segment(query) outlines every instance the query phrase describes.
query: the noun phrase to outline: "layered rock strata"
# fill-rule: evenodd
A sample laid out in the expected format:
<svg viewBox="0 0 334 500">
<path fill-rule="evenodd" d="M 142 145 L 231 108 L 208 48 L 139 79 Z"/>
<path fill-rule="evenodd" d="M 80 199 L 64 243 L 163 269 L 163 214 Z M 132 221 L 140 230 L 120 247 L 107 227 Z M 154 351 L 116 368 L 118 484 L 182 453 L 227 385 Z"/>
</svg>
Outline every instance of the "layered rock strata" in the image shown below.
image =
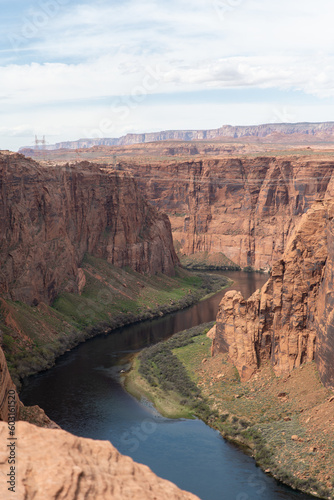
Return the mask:
<svg viewBox="0 0 334 500">
<path fill-rule="evenodd" d="M 333 283 L 333 228 L 334 201 L 330 199 L 317 203 L 303 215 L 290 240 L 282 258 L 274 263 L 270 277 L 266 284 L 252 295 L 248 300 L 244 300 L 240 292 L 229 291 L 220 303 L 212 349 L 213 354 L 220 352 L 228 352 L 230 360 L 234 363 L 238 370 L 242 380 L 246 380 L 266 361 L 270 361 L 277 375 L 286 374 L 304 362 L 316 360 L 322 380 L 327 386 L 334 386 L 333 358 L 334 350 L 333 306 L 334 302 Z"/>
<path fill-rule="evenodd" d="M 326 195 L 326 202 L 327 206 L 326 219 L 327 259 L 318 293 L 317 302 L 317 308 L 315 320 L 317 339 L 317 348 L 315 356 L 321 379 L 325 385 L 330 386 L 334 388 L 334 297 L 334 204 L 332 200 L 334 200 L 334 179 L 332 179 L 328 188 Z"/>
<path fill-rule="evenodd" d="M 229 156 L 220 156 L 227 145 L 208 143 L 165 143 L 157 143 L 135 147 L 119 148 L 97 147 L 89 150 L 89 157 L 109 159 L 117 168 L 130 171 L 139 184 L 145 197 L 159 209 L 167 213 L 170 217 L 175 245 L 180 252 L 196 262 L 196 254 L 212 256 L 215 261 L 227 262 L 232 261 L 232 265 L 268 270 L 273 261 L 281 257 L 298 217 L 307 210 L 315 200 L 323 198 L 333 171 L 334 163 L 327 155 L 307 156 L 246 156 L 230 151 Z M 198 159 L 172 159 L 175 152 L 182 156 L 182 150 L 198 154 Z M 207 264 L 210 268 L 210 257 Z"/>
<path fill-rule="evenodd" d="M 212 255 L 220 251 L 236 264 L 242 267 L 251 266 L 256 269 L 268 270 L 273 262 L 282 256 L 289 237 L 292 233 L 296 222 L 310 207 L 314 201 L 324 197 L 334 168 L 334 162 L 328 159 L 260 157 L 254 158 L 237 158 L 210 159 L 164 164 L 126 165 L 137 178 L 139 184 L 151 202 L 170 216 L 175 246 L 182 254 L 189 255 L 199 252 L 207 252 Z"/>
<path fill-rule="evenodd" d="M 18 154 L 2 153 L 0 159 L 0 294 L 7 299 L 22 301 L 34 305 L 40 302 L 51 303 L 60 291 L 79 292 L 84 284 L 84 278 L 80 265 L 85 253 L 102 258 L 119 267 L 128 266 L 137 271 L 154 274 L 160 272 L 172 275 L 178 260 L 173 247 L 170 224 L 167 216 L 159 212 L 145 201 L 133 178 L 128 174 L 85 162 L 74 166 L 54 167 L 45 167 Z"/>
</svg>

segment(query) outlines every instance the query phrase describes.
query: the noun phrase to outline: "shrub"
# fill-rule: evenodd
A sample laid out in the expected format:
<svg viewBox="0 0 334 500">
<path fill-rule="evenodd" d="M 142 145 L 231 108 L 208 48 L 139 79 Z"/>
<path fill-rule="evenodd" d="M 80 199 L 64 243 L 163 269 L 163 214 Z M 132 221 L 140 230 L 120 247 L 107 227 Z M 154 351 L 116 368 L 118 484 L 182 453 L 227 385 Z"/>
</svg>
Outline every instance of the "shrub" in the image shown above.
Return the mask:
<svg viewBox="0 0 334 500">
<path fill-rule="evenodd" d="M 11 350 L 15 342 L 13 338 L 9 335 L 5 334 L 3 334 L 3 346 L 5 350 Z"/>
<path fill-rule="evenodd" d="M 203 334 L 203 330 L 207 325 L 198 327 L 195 327 L 184 332 L 177 333 L 167 341 L 159 343 L 143 350 L 139 355 L 139 372 L 147 381 L 152 386 L 160 386 L 165 392 L 174 391 L 179 394 L 181 398 L 181 404 L 188 405 L 204 420 L 214 416 L 206 402 L 202 396 L 200 390 L 190 378 L 184 366 L 178 358 L 172 353 L 172 349 L 182 347 L 193 342 L 193 337 Z M 213 323 L 208 324 L 210 328 Z"/>
</svg>

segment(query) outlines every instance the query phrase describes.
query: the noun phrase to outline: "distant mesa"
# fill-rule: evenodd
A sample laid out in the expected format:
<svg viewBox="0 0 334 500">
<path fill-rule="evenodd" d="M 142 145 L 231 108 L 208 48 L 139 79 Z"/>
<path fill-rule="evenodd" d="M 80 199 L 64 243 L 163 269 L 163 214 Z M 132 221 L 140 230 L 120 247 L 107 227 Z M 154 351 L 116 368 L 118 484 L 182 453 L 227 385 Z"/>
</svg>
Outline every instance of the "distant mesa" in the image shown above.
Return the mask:
<svg viewBox="0 0 334 500">
<path fill-rule="evenodd" d="M 220 138 L 231 138 L 235 139 L 244 137 L 255 138 L 262 138 L 277 134 L 281 134 L 284 136 L 299 134 L 314 137 L 330 138 L 334 139 L 334 122 L 329 122 L 311 123 L 305 122 L 303 123 L 279 123 L 243 126 L 237 126 L 225 125 L 217 129 L 203 130 L 172 130 L 149 133 L 134 134 L 130 134 L 117 138 L 86 138 L 75 141 L 66 141 L 47 146 L 47 150 L 89 148 L 95 146 L 119 146 L 160 141 L 177 140 L 183 141 L 206 140 L 210 140 Z M 20 152 L 27 149 L 33 149 L 27 146 L 19 149 Z"/>
</svg>

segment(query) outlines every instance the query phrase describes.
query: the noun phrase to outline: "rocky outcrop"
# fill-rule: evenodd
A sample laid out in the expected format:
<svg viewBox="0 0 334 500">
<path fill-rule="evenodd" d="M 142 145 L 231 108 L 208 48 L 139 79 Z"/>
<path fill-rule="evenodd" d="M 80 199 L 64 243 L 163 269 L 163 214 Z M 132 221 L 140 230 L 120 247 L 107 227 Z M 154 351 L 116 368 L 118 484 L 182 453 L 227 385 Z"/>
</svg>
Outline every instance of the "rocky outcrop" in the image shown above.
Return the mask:
<svg viewBox="0 0 334 500">
<path fill-rule="evenodd" d="M 159 209 L 167 213 L 171 222 L 175 247 L 191 266 L 207 255 L 203 265 L 211 268 L 214 261 L 222 269 L 226 265 L 268 270 L 273 262 L 282 256 L 286 243 L 294 228 L 296 220 L 309 208 L 315 200 L 323 198 L 334 168 L 334 161 L 328 156 L 318 154 L 314 156 L 255 156 L 245 149 L 244 154 L 239 148 L 228 153 L 224 150 L 232 145 L 205 141 L 196 143 L 174 142 L 158 142 L 145 145 L 111 148 L 100 146 L 89 150 L 89 157 L 109 159 L 113 165 L 131 172 L 140 186 L 145 197 Z M 179 159 L 188 151 L 188 161 Z M 66 153 L 53 154 L 55 160 Z M 85 149 L 80 151 L 85 156 Z M 172 158 L 176 152 L 178 157 Z"/>
<path fill-rule="evenodd" d="M 212 139 L 222 137 L 230 138 L 253 137 L 266 137 L 273 134 L 291 135 L 298 134 L 313 136 L 321 136 L 325 133 L 330 136 L 334 136 L 334 122 L 324 122 L 322 123 L 278 123 L 247 126 L 237 126 L 225 125 L 217 129 L 205 130 L 173 130 L 150 133 L 134 134 L 128 134 L 119 138 L 98 138 L 96 139 L 88 138 L 72 141 L 61 142 L 53 145 L 48 145 L 48 149 L 69 149 L 88 148 L 94 146 L 104 146 L 125 145 L 150 142 L 172 140 L 192 141 L 195 140 Z"/>
<path fill-rule="evenodd" d="M 121 455 L 108 441 L 98 441 L 76 437 L 62 430 L 41 429 L 24 422 L 18 422 L 16 426 L 17 462 L 14 466 L 15 480 L 15 493 L 8 491 L 10 476 L 10 467 L 8 463 L 8 450 L 7 445 L 8 429 L 6 424 L 0 423 L 0 474 L 1 478 L 0 485 L 1 498 L 14 498 L 18 500 L 63 500 L 85 499 L 90 500 L 157 500 L 195 500 L 199 498 L 194 495 L 181 490 L 172 483 L 156 476 L 148 467 L 134 462 L 131 458 Z"/>
<path fill-rule="evenodd" d="M 41 408 L 37 406 L 29 407 L 25 407 L 19 398 L 15 384 L 13 382 L 9 372 L 5 355 L 1 347 L 0 348 L 0 421 L 8 422 L 9 425 L 12 425 L 19 420 L 25 420 L 36 423 L 39 427 L 54 428 L 59 428 L 59 426 L 49 418 Z M 0 330 L 0 340 L 2 336 L 2 332 Z"/>
<path fill-rule="evenodd" d="M 277 375 L 287 374 L 294 368 L 298 367 L 304 362 L 316 359 L 322 380 L 326 385 L 334 386 L 333 360 L 334 352 L 333 306 L 334 300 L 332 281 L 332 259 L 334 255 L 333 238 L 333 219 L 334 201 L 330 199 L 317 203 L 302 216 L 289 242 L 282 258 L 274 263 L 270 277 L 266 284 L 245 301 L 240 293 L 235 291 L 228 292 L 220 303 L 217 319 L 216 331 L 211 352 L 228 352 L 230 358 L 237 368 L 242 380 L 247 380 L 265 361 L 270 361 Z"/>
<path fill-rule="evenodd" d="M 172 275 L 178 261 L 173 247 L 170 224 L 167 216 L 159 212 L 145 201 L 132 177 L 128 174 L 85 162 L 74 166 L 45 167 L 20 155 L 7 153 L 0 153 L 0 293 L 4 298 L 21 301 L 34 305 L 40 302 L 51 303 L 60 291 L 80 292 L 84 283 L 84 278 L 80 265 L 85 253 L 104 259 L 118 267 L 129 266 L 136 271 L 154 274 L 160 272 Z"/>
<path fill-rule="evenodd" d="M 327 251 L 328 255 L 317 297 L 317 308 L 315 318 L 317 341 L 317 347 L 315 357 L 320 375 L 321 379 L 325 385 L 330 386 L 334 388 L 334 292 L 334 208 L 332 200 L 334 199 L 332 187 L 334 182 L 332 181 L 327 194 L 328 198 L 326 216 L 326 227 Z"/>
<path fill-rule="evenodd" d="M 281 257 L 297 221 L 303 213 L 307 211 L 315 200 L 324 197 L 334 168 L 334 162 L 330 159 L 314 160 L 310 157 L 306 158 L 294 158 L 262 157 L 250 158 L 234 157 L 236 158 L 208 159 L 174 163 L 146 164 L 128 165 L 149 200 L 170 216 L 175 246 L 182 254 L 189 255 L 201 252 L 212 254 L 222 253 L 236 264 L 242 267 L 251 266 L 256 269 L 268 270 L 274 261 Z"/>
<path fill-rule="evenodd" d="M 8 369 L 7 364 L 3 350 L 2 350 L 0 346 L 0 421 L 17 420 L 19 413 L 19 409 L 20 405 L 19 398 L 17 394 L 15 385 L 13 383 L 10 375 Z"/>
</svg>

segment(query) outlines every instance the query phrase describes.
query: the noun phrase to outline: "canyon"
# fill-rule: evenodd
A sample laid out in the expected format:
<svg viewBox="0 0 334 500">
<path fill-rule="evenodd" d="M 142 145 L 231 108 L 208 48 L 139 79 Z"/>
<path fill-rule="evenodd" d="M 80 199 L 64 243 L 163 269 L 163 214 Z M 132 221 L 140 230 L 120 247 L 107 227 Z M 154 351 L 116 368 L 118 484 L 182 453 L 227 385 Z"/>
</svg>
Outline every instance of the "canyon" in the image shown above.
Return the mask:
<svg viewBox="0 0 334 500">
<path fill-rule="evenodd" d="M 241 267 L 251 267 L 258 270 L 268 271 L 274 261 L 282 255 L 289 237 L 293 231 L 297 220 L 311 205 L 313 201 L 324 196 L 334 168 L 333 159 L 292 158 L 266 157 L 247 158 L 239 157 L 230 157 L 225 159 L 206 159 L 194 161 L 180 162 L 164 165 L 134 165 L 129 166 L 150 201 L 169 215 L 172 227 L 174 243 L 181 255 L 191 255 L 202 252 L 209 254 L 223 254 L 233 263 Z"/>
<path fill-rule="evenodd" d="M 225 144 L 202 141 L 189 143 L 174 141 L 122 147 L 98 147 L 76 151 L 80 157 L 106 164 L 118 171 L 127 171 L 135 178 L 142 192 L 154 206 L 168 215 L 171 222 L 174 246 L 185 264 L 201 260 L 204 267 L 225 268 L 249 267 L 256 270 L 269 271 L 273 262 L 281 257 L 298 218 L 311 207 L 313 202 L 324 197 L 334 169 L 334 163 L 330 151 L 314 147 L 302 150 L 297 145 L 295 150 L 284 150 L 286 144 L 281 144 L 279 151 L 243 143 Z M 44 161 L 45 165 L 69 159 L 79 161 L 70 150 L 45 152 L 49 157 L 49 161 Z M 27 150 L 27 154 L 37 157 L 40 152 Z"/>
<path fill-rule="evenodd" d="M 79 153 L 83 156 L 69 164 L 63 151 L 57 150 L 53 159 L 39 161 L 9 152 L 0 152 L 0 171 L 1 207 L 0 283 L 1 343 L 11 342 L 9 328 L 14 329 L 13 342 L 20 349 L 24 343 L 39 349 L 39 339 L 29 338 L 17 322 L 15 315 L 23 303 L 28 320 L 35 314 L 44 325 L 46 312 L 53 322 L 48 337 L 58 337 L 58 324 L 67 334 L 74 325 L 49 307 L 63 294 L 80 297 L 89 281 L 106 288 L 109 270 L 103 263 L 148 276 L 160 275 L 173 276 L 178 268 L 180 258 L 204 255 L 204 260 L 216 259 L 217 267 L 238 266 L 270 272 L 267 283 L 245 301 L 240 292 L 228 291 L 220 303 L 212 346 L 213 360 L 225 353 L 238 371 L 242 383 L 246 383 L 270 364 L 277 377 L 288 377 L 291 372 L 308 362 L 315 361 L 322 383 L 328 388 L 334 388 L 334 371 L 333 266 L 334 160 L 324 150 L 281 153 L 266 152 L 257 155 L 241 145 L 227 146 L 198 145 L 194 150 L 183 143 L 148 145 L 137 157 L 138 146 L 120 149 L 99 146 Z M 136 492 L 139 498 L 147 498 L 148 484 L 152 484 L 152 498 L 195 498 L 158 479 L 149 471 L 121 457 L 111 445 L 74 438 L 58 429 L 47 429 L 42 431 L 44 444 L 67 443 L 72 457 L 68 463 L 69 476 L 62 476 L 62 491 L 72 496 L 70 481 L 74 480 L 80 494 L 97 499 L 102 492 L 96 482 L 96 467 L 88 458 L 83 464 L 80 450 L 85 449 L 87 456 L 101 456 L 100 466 L 103 470 L 103 490 L 123 498 Z M 23 442 L 24 471 L 20 491 L 28 487 L 28 498 L 33 498 L 39 488 L 38 469 L 33 467 L 34 456 L 28 454 L 28 449 L 37 450 L 32 444 L 36 439 L 36 429 L 26 422 L 17 426 Z M 0 349 L 1 402 L 0 420 L 6 420 L 8 391 L 15 389 Z M 57 497 L 57 485 L 47 480 L 50 468 L 58 468 L 60 463 L 50 458 L 42 469 L 40 481 L 47 485 L 50 498 Z M 129 299 L 131 292 L 124 276 L 116 275 L 121 287 L 112 291 Z M 16 416 L 20 419 L 25 410 L 17 401 Z M 118 465 L 124 462 L 128 476 L 120 474 Z M 53 427 L 41 413 L 38 419 L 46 426 Z M 33 469 L 30 483 L 28 470 Z M 135 278 L 136 286 L 144 286 Z M 160 156 L 162 147 L 167 156 Z M 306 133 L 316 134 L 315 128 Z"/>
<path fill-rule="evenodd" d="M 322 381 L 328 385 L 334 384 L 330 361 L 333 350 L 331 337 L 332 319 L 329 305 L 321 308 L 320 304 L 330 304 L 330 285 L 329 256 L 331 244 L 329 214 L 333 190 L 334 160 L 319 150 L 306 154 L 265 154 L 256 157 L 252 154 L 235 156 L 226 151 L 226 145 L 217 145 L 220 153 L 217 158 L 204 151 L 210 149 L 207 143 L 198 142 L 196 152 L 183 142 L 176 142 L 172 148 L 172 143 L 152 143 L 147 145 L 112 148 L 98 147 L 83 152 L 93 157 L 95 162 L 104 160 L 109 169 L 122 176 L 127 172 L 135 178 L 140 189 L 156 208 L 168 214 L 171 224 L 174 244 L 180 257 L 202 255 L 204 261 L 216 260 L 218 266 L 237 266 L 272 272 L 267 285 L 259 292 L 246 301 L 238 294 L 227 293 L 220 307 L 215 338 L 213 344 L 213 353 L 227 350 L 238 369 L 242 379 L 248 379 L 264 361 L 270 360 L 277 375 L 288 373 L 305 361 L 316 359 Z M 187 159 L 181 158 L 188 146 Z"/>
<path fill-rule="evenodd" d="M 128 266 L 139 272 L 154 274 L 160 272 L 173 276 L 178 260 L 173 247 L 169 221 L 166 215 L 161 214 L 145 201 L 133 179 L 127 174 L 87 163 L 82 163 L 75 166 L 45 167 L 20 155 L 2 152 L 0 156 L 0 184 L 1 194 L 0 217 L 1 238 L 0 255 L 0 293 L 3 299 L 19 300 L 30 305 L 37 305 L 40 301 L 50 305 L 61 290 L 79 293 L 84 285 L 85 276 L 80 266 L 86 252 L 119 267 Z"/>
<path fill-rule="evenodd" d="M 332 360 L 334 355 L 333 314 L 333 224 L 334 202 L 328 191 L 324 200 L 319 200 L 301 217 L 281 258 L 273 263 L 269 279 L 264 286 L 245 301 L 240 293 L 232 291 L 228 292 L 220 303 L 212 349 L 213 355 L 222 352 L 228 352 L 230 358 L 237 368 L 243 381 L 247 381 L 266 361 L 270 362 L 277 376 L 286 376 L 295 368 L 299 368 L 301 364 L 315 359 L 322 382 L 329 387 L 334 387 L 334 374 Z"/>
<path fill-rule="evenodd" d="M 173 276 L 179 263 L 173 247 L 170 223 L 167 217 L 145 201 L 131 175 L 85 162 L 78 166 L 46 167 L 18 154 L 2 152 L 0 156 L 0 214 L 1 240 L 0 253 L 1 271 L 0 290 L 1 344 L 7 343 L 7 358 L 14 362 L 11 347 L 15 346 L 15 356 L 22 356 L 24 348 L 29 352 L 41 346 L 37 326 L 43 335 L 47 334 L 59 341 L 58 321 L 67 336 L 70 325 L 49 308 L 60 293 L 80 295 L 86 285 L 86 275 L 82 263 L 86 255 L 121 269 L 127 266 L 133 270 L 132 280 L 141 275 L 149 276 L 158 275 Z M 105 498 L 153 498 L 197 499 L 195 495 L 182 491 L 173 484 L 156 476 L 149 468 L 135 463 L 131 458 L 121 455 L 110 443 L 77 438 L 61 430 L 37 407 L 25 407 L 21 402 L 9 372 L 4 352 L 0 347 L 0 434 L 1 438 L 0 463 L 0 476 L 5 479 L 9 471 L 7 441 L 9 430 L 6 421 L 16 419 L 15 438 L 19 440 L 19 472 L 15 480 L 16 497 L 21 499 L 44 498 L 88 499 Z M 24 315 L 30 326 L 22 329 L 15 315 L 17 307 L 23 307 Z M 8 498 L 8 484 L 2 480 L 0 484 L 1 498 Z M 117 275 L 121 287 L 126 288 L 126 272 Z M 98 273 L 91 264 L 91 273 Z M 38 427 L 22 420 L 33 422 Z"/>
<path fill-rule="evenodd" d="M 331 244 L 328 213 L 332 197 L 334 162 L 330 156 L 320 151 L 305 154 L 247 155 L 231 156 L 221 144 L 218 157 L 203 154 L 203 149 L 209 145 L 199 142 L 200 158 L 193 158 L 199 151 L 192 151 L 183 141 L 173 145 L 162 143 L 118 148 L 99 147 L 83 151 L 94 159 L 88 166 L 83 162 L 74 162 L 70 167 L 62 162 L 64 172 L 68 170 L 76 186 L 82 183 L 79 177 L 84 169 L 98 170 L 108 176 L 109 181 L 120 178 L 138 182 L 137 196 L 142 192 L 157 209 L 169 214 L 174 244 L 180 257 L 202 255 L 209 261 L 216 258 L 217 266 L 236 266 L 271 272 L 267 286 L 245 303 L 240 295 L 228 292 L 220 308 L 212 353 L 228 350 L 243 379 L 248 379 L 265 360 L 270 360 L 277 374 L 287 373 L 305 361 L 316 358 L 320 374 L 325 384 L 333 385 L 333 375 L 329 363 L 333 350 L 331 337 L 332 319 L 329 306 L 320 307 L 321 303 L 330 304 L 329 252 Z M 82 228 L 82 218 L 73 225 L 74 231 L 64 230 L 72 244 L 78 236 L 79 227 L 84 240 L 75 247 L 81 260 L 84 252 L 94 254 L 120 266 L 129 265 L 140 271 L 172 273 L 177 260 L 167 230 L 161 229 L 158 235 L 144 235 L 162 249 L 167 241 L 168 255 L 158 262 L 145 258 L 143 265 L 141 256 L 158 254 L 126 236 L 123 228 L 117 230 L 119 241 L 106 238 L 108 231 L 112 234 L 114 229 L 102 225 L 87 239 L 86 233 L 93 233 L 90 227 Z M 70 270 L 58 267 L 59 274 L 67 277 L 66 290 L 79 291 L 80 267 L 69 258 Z M 65 202 L 65 213 L 76 213 L 76 198 Z M 84 195 L 82 190 L 78 198 L 86 197 L 84 205 L 90 204 L 96 194 Z M 93 215 L 94 220 L 105 220 L 108 209 L 104 208 L 103 214 Z M 44 162 L 45 171 L 53 172 L 56 167 L 50 162 Z M 159 227 L 168 226 L 168 220 L 159 214 Z M 15 288 L 12 294 L 22 297 L 24 286 Z M 60 287 L 49 288 L 49 302 Z M 120 249 L 122 245 L 129 249 L 129 241 L 132 246 L 125 256 Z M 104 191 L 96 197 L 97 203 L 105 196 Z M 179 155 L 185 154 L 188 147 L 188 158 L 184 161 Z M 134 223 L 128 230 L 127 235 L 133 235 Z M 61 279 L 52 277 L 52 283 L 59 283 Z M 117 214 L 127 212 L 123 205 Z M 116 204 L 127 198 L 120 196 Z M 30 286 L 33 280 L 27 275 Z M 38 302 L 38 292 L 33 299 Z M 71 218 L 64 224 L 72 224 Z"/>
</svg>

